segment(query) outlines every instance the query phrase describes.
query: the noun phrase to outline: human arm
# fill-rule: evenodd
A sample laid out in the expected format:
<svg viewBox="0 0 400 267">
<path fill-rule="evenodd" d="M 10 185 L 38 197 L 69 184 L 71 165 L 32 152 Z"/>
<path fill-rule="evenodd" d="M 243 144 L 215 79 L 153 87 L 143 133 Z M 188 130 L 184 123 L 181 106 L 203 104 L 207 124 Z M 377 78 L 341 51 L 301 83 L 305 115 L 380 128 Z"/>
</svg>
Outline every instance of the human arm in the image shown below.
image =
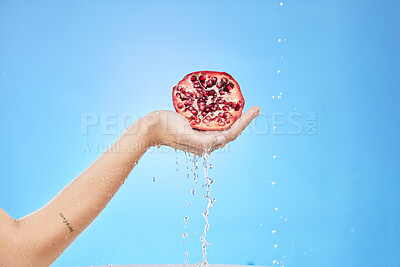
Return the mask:
<svg viewBox="0 0 400 267">
<path fill-rule="evenodd" d="M 164 145 L 198 154 L 212 151 L 235 139 L 259 112 L 259 108 L 254 107 L 245 114 L 228 130 L 209 132 L 193 130 L 185 118 L 175 112 L 167 111 L 161 111 L 153 112 L 132 124 L 122 136 L 102 155 L 90 166 L 70 183 L 47 204 L 40 209 L 18 220 L 13 219 L 0 209 L 0 263 L 9 266 L 47 266 L 56 260 L 59 256 L 100 213 L 122 185 L 128 175 L 149 147 L 159 145 Z"/>
</svg>

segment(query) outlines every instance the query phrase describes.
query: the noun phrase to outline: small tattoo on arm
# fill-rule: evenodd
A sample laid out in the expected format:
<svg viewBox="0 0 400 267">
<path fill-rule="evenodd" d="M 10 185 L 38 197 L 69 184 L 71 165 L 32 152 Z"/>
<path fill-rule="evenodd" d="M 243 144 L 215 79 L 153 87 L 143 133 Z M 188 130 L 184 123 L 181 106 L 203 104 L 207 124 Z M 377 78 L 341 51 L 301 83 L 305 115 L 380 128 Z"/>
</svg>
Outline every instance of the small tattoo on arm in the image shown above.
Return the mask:
<svg viewBox="0 0 400 267">
<path fill-rule="evenodd" d="M 62 219 L 63 219 L 63 223 L 67 226 L 71 233 L 72 231 L 73 233 L 73 230 L 71 226 L 70 225 L 70 224 L 66 218 L 66 217 L 61 213 L 59 214 Z"/>
</svg>

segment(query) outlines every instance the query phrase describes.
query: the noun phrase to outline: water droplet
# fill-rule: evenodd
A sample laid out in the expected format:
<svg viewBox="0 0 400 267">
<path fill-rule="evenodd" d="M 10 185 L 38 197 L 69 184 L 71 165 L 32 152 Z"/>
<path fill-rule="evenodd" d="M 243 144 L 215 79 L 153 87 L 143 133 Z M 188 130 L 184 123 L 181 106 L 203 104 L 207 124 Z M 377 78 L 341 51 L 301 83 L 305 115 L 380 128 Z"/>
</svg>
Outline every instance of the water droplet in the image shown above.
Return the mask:
<svg viewBox="0 0 400 267">
<path fill-rule="evenodd" d="M 279 95 L 277 97 L 278 99 L 282 99 L 280 98 L 283 96 Z"/>
<path fill-rule="evenodd" d="M 277 183 L 274 181 L 272 181 L 271 184 L 273 186 Z"/>
<path fill-rule="evenodd" d="M 287 221 L 287 218 L 285 218 L 284 221 Z"/>
<path fill-rule="evenodd" d="M 275 211 L 279 210 L 278 209 L 278 207 L 275 207 Z"/>
<path fill-rule="evenodd" d="M 195 195 L 195 191 L 197 191 L 195 189 L 191 189 L 191 194 L 194 195 Z"/>
<path fill-rule="evenodd" d="M 272 230 L 272 234 L 275 234 L 276 232 L 276 230 Z"/>
<path fill-rule="evenodd" d="M 280 2 L 280 6 L 283 6 L 283 2 Z"/>
<path fill-rule="evenodd" d="M 185 253 L 185 257 L 188 257 L 189 253 L 187 250 Z"/>
<path fill-rule="evenodd" d="M 281 72 L 281 70 L 277 70 L 277 74 L 280 74 Z"/>
<path fill-rule="evenodd" d="M 277 156 L 275 155 L 271 156 L 274 158 L 272 159 L 276 159 Z"/>
<path fill-rule="evenodd" d="M 261 228 L 263 225 L 261 222 L 260 224 Z"/>
<path fill-rule="evenodd" d="M 155 182 L 156 180 L 155 176 L 154 178 L 153 176 L 152 181 Z"/>
<path fill-rule="evenodd" d="M 276 244 L 275 243 L 274 248 L 277 248 L 279 246 Z"/>
<path fill-rule="evenodd" d="M 272 99 L 275 99 L 275 96 L 272 96 Z"/>
<path fill-rule="evenodd" d="M 184 221 L 188 221 L 189 220 L 189 216 L 185 216 L 184 219 Z"/>
<path fill-rule="evenodd" d="M 186 232 L 182 234 L 183 239 L 184 238 L 187 238 L 189 236 Z"/>
<path fill-rule="evenodd" d="M 278 38 L 277 42 L 278 41 L 279 44 L 282 40 L 281 38 Z"/>
</svg>

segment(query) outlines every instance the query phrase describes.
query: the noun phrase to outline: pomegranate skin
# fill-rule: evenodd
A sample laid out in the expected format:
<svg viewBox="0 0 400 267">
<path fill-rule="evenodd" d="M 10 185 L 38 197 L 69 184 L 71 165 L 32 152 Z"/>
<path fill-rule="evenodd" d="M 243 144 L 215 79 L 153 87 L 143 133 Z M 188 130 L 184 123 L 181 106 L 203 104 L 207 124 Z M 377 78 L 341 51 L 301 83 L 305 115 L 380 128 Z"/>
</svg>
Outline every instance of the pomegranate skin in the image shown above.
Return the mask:
<svg viewBox="0 0 400 267">
<path fill-rule="evenodd" d="M 186 75 L 177 85 L 173 87 L 172 97 L 175 110 L 186 118 L 194 129 L 215 131 L 229 129 L 232 125 L 242 114 L 245 102 L 238 83 L 231 75 L 225 72 L 207 71 L 197 71 Z"/>
</svg>

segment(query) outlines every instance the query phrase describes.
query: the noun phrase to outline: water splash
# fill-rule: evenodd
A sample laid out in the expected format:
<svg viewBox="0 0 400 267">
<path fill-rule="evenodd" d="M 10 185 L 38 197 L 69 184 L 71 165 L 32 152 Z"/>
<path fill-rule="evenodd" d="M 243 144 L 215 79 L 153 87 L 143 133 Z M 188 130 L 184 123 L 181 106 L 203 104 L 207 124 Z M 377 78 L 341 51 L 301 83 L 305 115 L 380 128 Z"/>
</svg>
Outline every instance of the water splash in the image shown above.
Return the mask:
<svg viewBox="0 0 400 267">
<path fill-rule="evenodd" d="M 203 156 L 203 161 L 204 173 L 206 182 L 205 187 L 206 185 L 206 191 L 204 195 L 204 197 L 208 200 L 208 204 L 206 209 L 203 213 L 203 217 L 205 218 L 205 222 L 206 222 L 203 233 L 200 239 L 202 243 L 202 248 L 203 260 L 201 265 L 199 266 L 208 266 L 207 257 L 206 259 L 207 253 L 206 249 L 208 245 L 212 245 L 212 244 L 206 241 L 206 237 L 207 231 L 208 231 L 210 226 L 208 218 L 210 209 L 212 208 L 212 204 L 214 203 L 216 199 L 211 197 L 210 193 L 211 189 L 211 186 L 213 183 L 215 181 L 208 176 L 208 171 L 210 166 L 208 165 L 209 155 L 208 153 L 204 153 Z"/>
<path fill-rule="evenodd" d="M 179 171 L 178 164 L 178 152 L 175 148 L 176 160 L 176 171 Z"/>
<path fill-rule="evenodd" d="M 196 184 L 198 182 L 197 177 L 198 179 L 198 174 L 196 172 L 198 169 L 198 163 L 199 157 L 195 155 L 194 155 L 192 160 L 191 160 L 193 164 L 193 169 L 191 169 L 192 173 L 193 180 L 194 180 Z"/>
</svg>

